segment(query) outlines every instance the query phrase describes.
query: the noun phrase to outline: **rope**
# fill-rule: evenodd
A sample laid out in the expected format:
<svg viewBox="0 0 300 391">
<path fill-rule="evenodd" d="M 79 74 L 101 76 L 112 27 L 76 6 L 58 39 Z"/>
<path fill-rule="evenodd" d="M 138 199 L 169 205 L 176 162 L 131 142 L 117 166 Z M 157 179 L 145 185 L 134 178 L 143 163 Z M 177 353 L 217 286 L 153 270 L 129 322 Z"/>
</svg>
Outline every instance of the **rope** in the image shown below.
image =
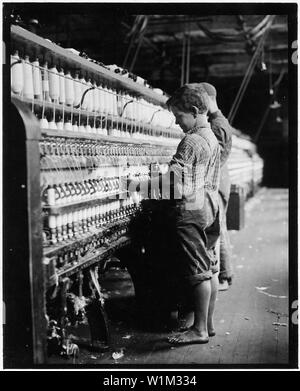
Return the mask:
<svg viewBox="0 0 300 391">
<path fill-rule="evenodd" d="M 136 61 L 137 57 L 138 54 L 143 41 L 144 36 L 145 32 L 146 29 L 144 29 L 141 34 L 139 38 L 138 44 L 132 61 L 130 67 L 129 66 L 129 71 L 132 72 L 134 66 Z"/>
<path fill-rule="evenodd" d="M 91 90 L 95 89 L 95 86 L 93 86 L 89 88 L 85 90 L 85 91 L 82 96 L 80 103 L 77 105 L 73 107 L 76 109 L 77 109 L 81 107 L 84 100 L 85 96 L 87 93 L 88 92 Z"/>
<path fill-rule="evenodd" d="M 182 58 L 181 71 L 181 85 L 186 84 L 184 83 L 189 83 L 190 73 L 190 57 L 191 43 L 190 30 L 191 28 L 189 23 L 188 26 L 185 31 L 185 33 L 183 37 Z"/>
<path fill-rule="evenodd" d="M 186 83 L 189 83 L 190 67 L 190 34 L 187 38 L 187 47 L 186 64 Z"/>
<path fill-rule="evenodd" d="M 286 70 L 282 69 L 280 74 L 278 78 L 272 86 L 276 88 L 276 92 L 275 90 L 274 93 L 268 104 L 267 108 L 263 116 L 257 131 L 254 137 L 254 141 L 256 144 L 258 140 L 264 125 L 267 118 L 270 110 L 270 106 L 273 100 L 276 96 L 278 91 L 278 88 L 281 82 L 283 77 L 284 77 L 285 71 Z"/>
<path fill-rule="evenodd" d="M 182 56 L 181 74 L 181 87 L 184 83 L 184 76 L 185 60 L 185 53 L 186 41 L 186 37 L 184 34 L 183 39 Z"/>
<path fill-rule="evenodd" d="M 145 15 L 138 15 L 135 19 L 132 29 L 128 34 L 127 36 L 131 35 L 131 39 L 129 45 L 125 58 L 123 62 L 123 67 L 124 69 L 129 58 L 130 53 L 136 39 L 139 35 L 138 42 L 138 44 L 132 61 L 129 70 L 131 73 L 137 58 L 137 56 L 141 46 L 148 23 L 149 16 Z M 139 24 L 141 26 L 138 28 Z"/>
<path fill-rule="evenodd" d="M 252 57 L 241 85 L 236 97 L 233 103 L 230 111 L 228 117 L 229 122 L 232 124 L 234 118 L 239 107 L 247 87 L 251 78 L 256 61 L 260 51 L 262 49 L 263 45 L 264 42 L 269 31 L 269 28 L 264 31 L 264 32 L 256 49 Z M 269 26 L 270 27 L 271 23 Z"/>
<path fill-rule="evenodd" d="M 18 60 L 14 62 L 11 64 L 11 68 L 17 64 L 22 63 L 22 62 L 21 58 L 20 60 Z"/>
</svg>

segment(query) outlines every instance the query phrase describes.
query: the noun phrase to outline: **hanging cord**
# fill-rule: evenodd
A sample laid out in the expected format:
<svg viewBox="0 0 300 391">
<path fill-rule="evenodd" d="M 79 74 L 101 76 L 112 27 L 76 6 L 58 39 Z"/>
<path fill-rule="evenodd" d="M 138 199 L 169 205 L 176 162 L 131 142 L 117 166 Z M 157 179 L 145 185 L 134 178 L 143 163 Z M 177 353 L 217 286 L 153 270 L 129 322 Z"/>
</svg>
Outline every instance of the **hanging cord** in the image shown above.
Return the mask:
<svg viewBox="0 0 300 391">
<path fill-rule="evenodd" d="M 130 69 L 132 69 L 136 61 L 137 55 L 138 53 L 143 40 L 149 17 L 146 15 L 138 15 L 135 19 L 133 26 L 131 30 L 127 35 L 127 36 L 131 36 L 130 42 L 127 51 L 122 67 L 125 68 L 135 41 L 138 37 L 138 45 L 133 59 L 131 63 Z"/>
<path fill-rule="evenodd" d="M 129 72 L 133 72 L 132 71 L 136 62 L 137 57 L 143 41 L 144 36 L 146 29 L 145 27 L 142 32 L 139 38 L 136 50 L 130 66 L 129 68 Z"/>
<path fill-rule="evenodd" d="M 187 40 L 187 45 L 186 62 L 186 83 L 189 83 L 190 71 L 190 35 L 188 35 Z"/>
<path fill-rule="evenodd" d="M 261 29 L 258 33 L 254 34 L 251 38 L 253 40 L 255 40 L 265 33 L 268 29 L 269 30 L 275 18 L 275 16 L 270 16 L 270 19 L 265 27 Z"/>
<path fill-rule="evenodd" d="M 269 61 L 269 91 L 270 95 L 273 95 L 273 85 L 272 74 L 273 70 L 272 61 L 272 48 L 273 44 L 272 35 L 270 38 Z"/>
<path fill-rule="evenodd" d="M 190 24 L 189 22 L 188 27 L 185 28 L 185 32 L 183 36 L 182 56 L 181 73 L 181 86 L 186 83 L 189 83 L 190 73 L 190 50 L 191 42 L 190 44 L 191 38 L 190 34 L 191 28 Z"/>
<path fill-rule="evenodd" d="M 258 57 L 261 49 L 262 49 L 265 38 L 266 38 L 267 32 L 265 32 L 265 35 L 263 35 L 250 62 L 241 86 L 240 89 L 232 106 L 231 111 L 229 114 L 229 120 L 232 122 L 235 116 L 240 104 L 247 87 L 251 77 Z"/>
<path fill-rule="evenodd" d="M 137 25 L 138 25 L 140 19 L 140 15 L 136 16 L 133 26 L 131 30 L 128 34 L 129 37 L 131 35 L 130 43 L 129 44 L 125 58 L 123 62 L 122 68 L 123 67 L 124 69 L 128 60 L 129 56 L 131 50 L 137 35 L 138 35 L 137 29 Z"/>
<path fill-rule="evenodd" d="M 185 59 L 186 43 L 186 35 L 184 35 L 183 38 L 182 55 L 181 73 L 181 87 L 184 83 L 185 66 Z"/>
<path fill-rule="evenodd" d="M 254 137 L 254 142 L 257 143 L 266 120 L 268 116 L 270 110 L 270 106 L 272 102 L 276 96 L 279 88 L 278 88 L 284 76 L 286 70 L 282 69 L 280 74 L 278 78 L 273 85 L 273 86 L 276 89 L 269 102 L 266 110 L 263 116 L 257 131 Z"/>
<path fill-rule="evenodd" d="M 268 28 L 264 33 L 260 40 L 260 41 L 252 57 L 241 85 L 239 90 L 233 103 L 230 111 L 228 117 L 229 122 L 232 124 L 233 120 L 240 105 L 241 101 L 243 97 L 250 80 L 257 60 L 259 54 L 263 46 L 265 40 L 270 29 Z"/>
<path fill-rule="evenodd" d="M 94 87 L 96 86 L 93 86 L 89 88 L 85 90 L 85 91 L 82 96 L 79 104 L 73 107 L 76 109 L 81 108 L 82 105 L 85 97 L 87 93 L 88 92 L 96 88 Z"/>
<path fill-rule="evenodd" d="M 260 48 L 260 44 L 259 46 L 257 46 L 256 50 L 252 57 L 240 87 L 233 103 L 229 113 L 228 118 L 228 119 L 231 124 L 233 120 L 242 98 L 248 83 L 250 79 L 250 76 L 254 68 L 257 58 L 258 53 Z"/>
<path fill-rule="evenodd" d="M 134 100 L 129 100 L 131 101 L 126 102 L 124 105 L 122 110 L 120 114 L 120 118 L 121 116 L 122 118 L 125 111 L 125 109 L 130 103 L 134 103 Z"/>
<path fill-rule="evenodd" d="M 184 83 L 185 67 L 185 60 L 186 44 L 186 35 L 184 35 L 183 38 L 182 55 L 181 73 L 181 87 Z"/>
<path fill-rule="evenodd" d="M 250 33 L 254 35 L 267 25 L 267 24 L 272 18 L 272 16 L 270 15 L 266 15 L 266 16 L 258 25 L 251 29 Z"/>
<path fill-rule="evenodd" d="M 24 62 L 20 59 L 21 60 L 18 60 L 14 62 L 10 65 L 11 68 L 17 64 Z"/>
</svg>

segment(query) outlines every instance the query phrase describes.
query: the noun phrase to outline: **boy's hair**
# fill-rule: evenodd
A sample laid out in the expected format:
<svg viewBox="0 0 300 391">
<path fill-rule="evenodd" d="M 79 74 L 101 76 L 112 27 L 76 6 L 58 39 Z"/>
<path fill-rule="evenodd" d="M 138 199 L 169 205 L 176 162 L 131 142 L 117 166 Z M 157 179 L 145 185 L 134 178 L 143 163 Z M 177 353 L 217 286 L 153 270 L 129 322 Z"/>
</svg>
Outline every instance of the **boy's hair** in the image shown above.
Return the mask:
<svg viewBox="0 0 300 391">
<path fill-rule="evenodd" d="M 186 84 L 176 90 L 166 103 L 170 109 L 171 106 L 176 107 L 180 110 L 186 112 L 192 112 L 192 107 L 195 106 L 199 109 L 199 113 L 202 114 L 206 113 L 208 111 L 209 103 L 209 98 L 207 93 L 203 87 L 198 84 L 195 83 L 191 84 Z"/>
</svg>

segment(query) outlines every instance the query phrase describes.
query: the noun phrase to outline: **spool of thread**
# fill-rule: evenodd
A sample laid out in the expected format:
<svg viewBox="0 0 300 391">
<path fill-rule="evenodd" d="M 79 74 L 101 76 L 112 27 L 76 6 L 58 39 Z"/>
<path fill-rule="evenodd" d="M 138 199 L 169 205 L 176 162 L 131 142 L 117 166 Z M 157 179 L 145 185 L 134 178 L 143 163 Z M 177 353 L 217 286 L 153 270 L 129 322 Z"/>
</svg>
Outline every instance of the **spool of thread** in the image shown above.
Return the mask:
<svg viewBox="0 0 300 391">
<path fill-rule="evenodd" d="M 76 72 L 74 80 L 74 106 L 76 106 L 80 104 L 82 95 L 82 87 L 81 83 L 79 79 L 79 74 L 80 73 Z"/>
<path fill-rule="evenodd" d="M 46 118 L 45 117 L 41 119 L 40 122 L 40 128 L 43 129 L 47 129 L 49 128 L 49 124 Z"/>
<path fill-rule="evenodd" d="M 89 90 L 86 95 L 87 96 L 88 94 L 88 99 L 87 110 L 90 112 L 92 112 L 94 108 L 94 90 Z M 93 87 L 93 83 L 92 85 L 91 80 L 90 78 L 87 83 L 88 88 L 89 88 Z"/>
<path fill-rule="evenodd" d="M 100 135 L 104 134 L 103 133 L 100 121 L 98 124 L 98 127 L 96 128 L 96 132 Z"/>
<path fill-rule="evenodd" d="M 85 132 L 88 133 L 92 133 L 92 129 L 89 123 L 87 123 L 85 127 Z"/>
<path fill-rule="evenodd" d="M 104 204 L 100 204 L 99 208 L 99 212 L 100 216 L 103 216 L 104 212 Z"/>
<path fill-rule="evenodd" d="M 86 231 L 87 233 L 87 210 L 86 208 L 82 210 L 82 224 L 84 234 Z"/>
<path fill-rule="evenodd" d="M 116 106 L 117 114 L 120 116 L 122 116 L 123 109 L 124 103 L 124 99 L 122 94 L 121 92 L 116 96 L 117 102 L 117 108 Z"/>
<path fill-rule="evenodd" d="M 79 183 L 77 182 L 75 182 L 75 187 L 76 193 L 75 191 L 74 201 L 79 201 L 81 198 L 81 188 Z"/>
<path fill-rule="evenodd" d="M 110 94 L 108 88 L 105 88 L 105 101 L 106 113 L 111 114 L 111 109 Z"/>
<path fill-rule="evenodd" d="M 52 101 L 50 100 L 49 89 L 49 78 L 48 69 L 48 65 L 47 60 L 44 64 L 44 65 L 42 68 L 42 83 L 43 99 L 46 101 Z"/>
<path fill-rule="evenodd" d="M 47 191 L 47 202 L 49 206 L 54 206 L 55 204 L 55 190 L 53 186 L 48 186 Z"/>
<path fill-rule="evenodd" d="M 24 86 L 24 82 L 23 65 L 20 61 L 20 63 L 15 63 L 20 60 L 20 58 L 17 50 L 15 52 L 11 57 L 11 64 L 15 64 L 11 67 L 11 89 L 14 93 L 19 94 L 21 94 Z"/>
<path fill-rule="evenodd" d="M 57 129 L 58 130 L 64 130 L 64 124 L 62 119 L 61 119 L 56 123 Z"/>
<path fill-rule="evenodd" d="M 91 208 L 87 208 L 86 211 L 86 216 L 88 228 L 91 224 L 91 212 L 92 212 Z"/>
<path fill-rule="evenodd" d="M 97 134 L 95 133 L 97 133 L 96 126 L 95 128 L 94 123 L 92 123 L 91 129 L 91 133 Z"/>
<path fill-rule="evenodd" d="M 67 214 L 67 226 L 68 238 L 72 238 L 74 236 L 73 229 L 73 213 L 71 212 Z"/>
<path fill-rule="evenodd" d="M 103 91 L 102 86 L 99 86 L 98 90 L 97 88 L 98 96 L 98 102 L 99 102 L 98 106 L 98 110 L 100 113 L 104 113 L 103 110 L 104 103 L 103 100 L 104 100 L 103 97 Z"/>
<path fill-rule="evenodd" d="M 107 91 L 105 87 L 103 87 L 102 90 L 102 103 L 101 101 L 102 107 L 102 112 L 103 114 L 107 114 L 108 113 L 107 106 L 108 108 L 107 103 Z"/>
<path fill-rule="evenodd" d="M 79 130 L 77 122 L 76 121 L 73 125 L 73 130 L 74 132 L 78 132 Z"/>
<path fill-rule="evenodd" d="M 113 90 L 112 89 L 108 89 L 109 99 L 109 112 L 112 116 L 113 115 L 115 110 L 116 110 L 115 107 L 115 95 Z"/>
<path fill-rule="evenodd" d="M 82 77 L 81 79 L 80 77 L 81 89 L 81 95 L 82 97 L 87 88 L 87 83 L 84 77 Z M 88 104 L 88 94 L 86 94 L 83 100 L 81 107 L 82 110 L 87 110 Z"/>
<path fill-rule="evenodd" d="M 74 211 L 73 213 L 72 211 L 72 218 L 73 222 L 78 222 L 78 211 Z"/>
<path fill-rule="evenodd" d="M 92 210 L 91 212 L 91 216 L 93 224 L 95 224 L 96 216 L 96 207 L 94 206 L 90 209 Z"/>
<path fill-rule="evenodd" d="M 76 198 L 76 190 L 75 185 L 71 182 L 69 182 L 68 186 L 70 190 L 70 202 L 74 202 Z"/>
<path fill-rule="evenodd" d="M 61 215 L 57 215 L 56 218 L 56 225 L 57 229 L 56 227 L 57 235 L 57 241 L 60 242 L 63 240 L 62 231 L 62 217 Z"/>
<path fill-rule="evenodd" d="M 78 213 L 79 213 L 78 216 L 79 216 L 78 221 L 78 231 L 79 235 L 82 235 L 84 233 L 83 226 L 82 211 L 81 209 Z"/>
<path fill-rule="evenodd" d="M 71 189 L 68 183 L 66 182 L 63 186 L 63 188 L 65 192 L 65 201 L 66 203 L 70 203 L 71 201 Z"/>
<path fill-rule="evenodd" d="M 68 70 L 65 76 L 65 96 L 66 104 L 69 106 L 73 105 L 74 101 L 74 81 L 70 73 Z"/>
<path fill-rule="evenodd" d="M 112 114 L 111 100 L 111 96 L 110 89 L 108 88 L 106 88 L 106 109 L 108 114 Z"/>
<path fill-rule="evenodd" d="M 60 104 L 64 104 L 66 102 L 65 93 L 65 76 L 63 68 L 62 67 L 59 73 L 59 102 Z"/>
<path fill-rule="evenodd" d="M 52 121 L 48 122 L 48 128 L 53 130 L 57 130 L 57 126 L 55 122 L 54 121 L 53 119 Z"/>
<path fill-rule="evenodd" d="M 98 88 L 96 83 L 95 81 L 93 85 L 96 88 L 93 91 L 93 105 L 94 103 L 93 110 L 94 112 L 98 112 L 99 110 L 99 95 Z"/>
<path fill-rule="evenodd" d="M 79 127 L 79 132 L 83 133 L 87 132 L 86 131 L 85 127 L 83 123 L 81 123 Z"/>
<path fill-rule="evenodd" d="M 64 126 L 64 130 L 68 131 L 72 131 L 73 130 L 73 126 L 72 125 L 71 120 L 67 120 L 69 121 L 65 122 Z"/>
<path fill-rule="evenodd" d="M 42 84 L 41 71 L 39 67 L 40 66 L 38 58 L 36 60 L 32 62 L 33 83 L 34 97 L 36 99 L 42 100 Z"/>
<path fill-rule="evenodd" d="M 56 230 L 57 226 L 56 225 L 56 216 L 52 215 L 50 215 L 48 221 L 48 225 L 50 229 L 51 234 L 50 238 L 50 242 L 51 244 L 55 244 L 57 243 Z"/>
<path fill-rule="evenodd" d="M 73 227 L 73 231 L 74 237 L 77 237 L 78 235 L 78 212 L 76 211 L 72 213 Z"/>
<path fill-rule="evenodd" d="M 30 99 L 34 99 L 33 79 L 33 75 L 32 66 L 29 60 L 29 56 L 25 56 L 25 59 L 23 63 L 23 70 L 24 80 L 23 95 L 24 97 Z"/>
<path fill-rule="evenodd" d="M 50 229 L 52 228 L 56 228 L 56 219 L 54 215 L 49 215 L 48 221 L 48 225 Z"/>
<path fill-rule="evenodd" d="M 95 215 L 96 213 L 96 227 L 98 227 L 100 223 L 100 208 L 98 204 L 96 207 Z"/>
<path fill-rule="evenodd" d="M 67 240 L 68 238 L 67 228 L 68 220 L 68 213 L 67 215 L 66 213 L 62 215 L 62 234 L 63 240 Z"/>
<path fill-rule="evenodd" d="M 83 213 L 81 208 L 79 211 L 78 209 L 78 220 L 79 222 L 82 221 L 83 217 Z"/>
<path fill-rule="evenodd" d="M 49 94 L 52 101 L 57 102 L 59 99 L 59 89 L 60 85 L 59 81 L 59 77 L 57 69 L 54 65 L 53 67 L 49 69 Z"/>
<path fill-rule="evenodd" d="M 113 107 L 113 115 L 116 116 L 118 115 L 117 104 L 117 94 L 116 90 L 112 90 L 112 99 L 113 103 L 112 101 Z"/>
</svg>

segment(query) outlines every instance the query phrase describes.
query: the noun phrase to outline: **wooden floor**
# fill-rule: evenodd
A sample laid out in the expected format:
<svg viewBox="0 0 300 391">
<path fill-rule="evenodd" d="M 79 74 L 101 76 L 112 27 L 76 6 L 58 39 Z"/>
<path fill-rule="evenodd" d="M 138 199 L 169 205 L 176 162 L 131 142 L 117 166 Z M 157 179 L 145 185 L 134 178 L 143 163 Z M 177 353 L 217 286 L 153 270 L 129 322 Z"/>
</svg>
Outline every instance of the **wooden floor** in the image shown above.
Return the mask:
<svg viewBox="0 0 300 391">
<path fill-rule="evenodd" d="M 167 343 L 166 339 L 170 333 L 165 332 L 145 331 L 138 327 L 134 307 L 134 292 L 129 279 L 110 287 L 115 309 L 111 312 L 112 348 L 106 353 L 92 353 L 82 349 L 75 364 L 98 365 L 112 365 L 116 367 L 126 365 L 152 365 L 164 367 L 165 365 L 198 366 L 228 364 L 232 366 L 250 364 L 256 365 L 263 364 L 271 365 L 288 363 L 288 201 L 288 190 L 276 189 L 263 189 L 246 204 L 246 226 L 242 231 L 230 231 L 235 275 L 233 283 L 229 290 L 219 293 L 215 316 L 215 322 L 217 333 L 206 345 L 194 345 L 174 347 Z"/>
</svg>

